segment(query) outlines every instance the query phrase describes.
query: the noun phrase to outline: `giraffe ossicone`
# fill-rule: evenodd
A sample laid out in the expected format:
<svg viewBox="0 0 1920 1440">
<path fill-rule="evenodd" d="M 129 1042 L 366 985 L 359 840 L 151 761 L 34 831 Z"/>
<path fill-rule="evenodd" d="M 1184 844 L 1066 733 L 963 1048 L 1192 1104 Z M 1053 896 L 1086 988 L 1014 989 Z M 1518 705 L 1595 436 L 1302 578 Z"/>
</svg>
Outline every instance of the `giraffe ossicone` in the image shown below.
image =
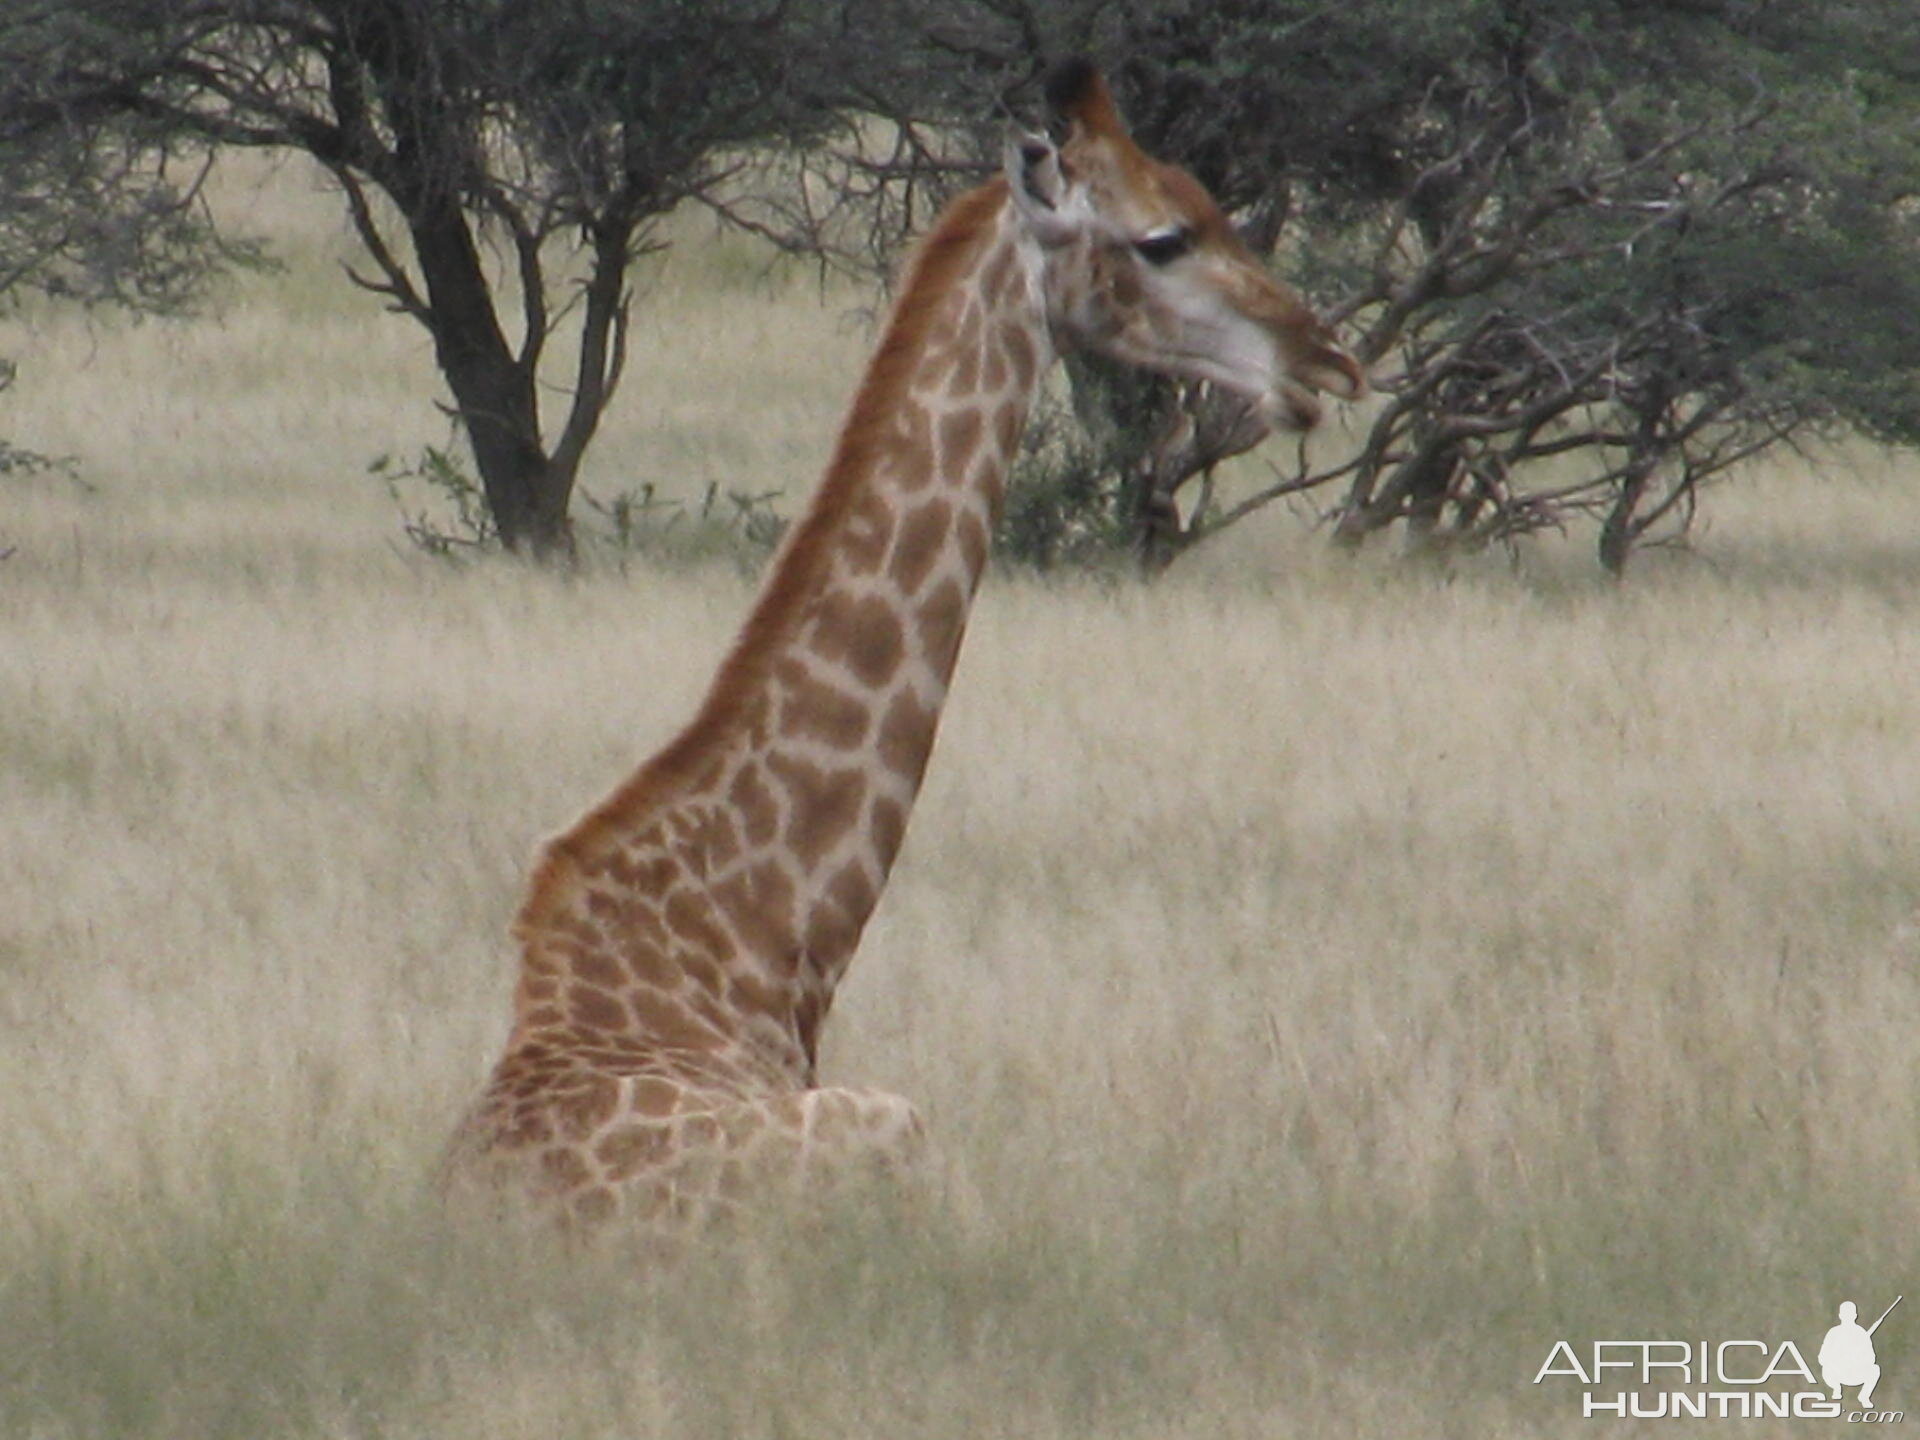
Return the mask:
<svg viewBox="0 0 1920 1440">
<path fill-rule="evenodd" d="M 680 1225 L 741 1204 L 787 1175 L 801 1180 L 865 1156 L 884 1166 L 911 1160 L 923 1130 L 912 1104 L 884 1092 L 817 1086 L 819 1029 L 898 851 L 932 745 L 1011 461 L 1041 377 L 1060 354 L 1081 348 L 1163 373 L 1210 381 L 1249 397 L 1271 425 L 1305 428 L 1318 418 L 1315 390 L 1353 398 L 1366 388 L 1361 371 L 1307 306 L 1250 256 L 1203 186 L 1133 144 L 1096 69 L 1071 61 L 1047 85 L 1066 139 L 1025 136 L 1009 148 L 1004 175 L 954 200 L 914 254 L 820 486 L 785 538 L 745 622 L 692 722 L 608 797 L 543 848 L 513 929 L 523 951 L 506 1051 L 455 1136 L 445 1173 L 452 1188 L 511 1194 L 564 1221 Z"/>
</svg>

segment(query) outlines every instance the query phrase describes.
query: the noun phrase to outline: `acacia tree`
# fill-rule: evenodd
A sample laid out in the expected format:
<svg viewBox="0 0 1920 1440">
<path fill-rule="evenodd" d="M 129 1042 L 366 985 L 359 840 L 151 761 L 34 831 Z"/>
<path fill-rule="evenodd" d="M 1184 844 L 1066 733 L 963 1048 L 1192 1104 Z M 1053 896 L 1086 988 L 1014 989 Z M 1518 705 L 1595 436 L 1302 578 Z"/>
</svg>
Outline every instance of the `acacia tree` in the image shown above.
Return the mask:
<svg viewBox="0 0 1920 1440">
<path fill-rule="evenodd" d="M 1334 532 L 1348 544 L 1401 522 L 1422 542 L 1486 543 L 1592 514 L 1602 563 L 1618 574 L 1637 543 L 1685 530 L 1704 482 L 1808 427 L 1840 422 L 1895 441 L 1920 441 L 1920 338 L 1896 316 L 1920 299 L 1920 256 L 1907 205 L 1920 192 L 1915 95 L 1868 28 L 1821 59 L 1799 15 L 1761 18 L 1711 3 L 1680 13 L 1640 6 L 1585 7 L 1575 25 L 1566 6 L 1510 4 L 1489 61 L 1410 112 L 1425 143 L 1412 179 L 1372 223 L 1373 243 L 1338 312 L 1358 325 L 1361 354 L 1380 363 L 1388 396 L 1356 458 L 1318 475 L 1301 465 L 1271 488 L 1283 492 L 1348 477 Z"/>
<path fill-rule="evenodd" d="M 209 277 L 223 265 L 255 259 L 251 246 L 216 235 L 196 202 L 204 167 L 173 163 L 167 136 L 137 123 L 108 121 L 90 90 L 62 87 L 57 58 L 71 31 L 62 16 L 10 11 L 0 15 L 0 304 L 15 305 L 33 296 L 152 312 L 179 311 L 199 298 Z M 0 472 L 45 469 L 55 462 L 0 440 Z M 11 385 L 15 372 L 12 361 L 0 358 L 0 391 Z"/>
<path fill-rule="evenodd" d="M 750 148 L 807 143 L 834 119 L 875 29 L 853 25 L 845 5 L 769 0 L 562 0 L 535 6 L 507 0 L 80 0 L 40 8 L 70 17 L 55 83 L 93 96 L 96 110 L 152 127 L 179 143 L 294 149 L 315 158 L 335 179 L 366 256 L 351 278 L 425 328 L 473 454 L 491 520 L 505 546 L 545 557 L 571 551 L 568 505 L 583 456 L 622 374 L 629 340 L 629 267 L 655 243 L 654 222 L 683 201 L 721 188 Z M 557 415 L 542 408 L 543 374 L 565 369 Z M 494 242 L 510 258 L 503 277 L 487 261 Z"/>
<path fill-rule="evenodd" d="M 1708 0 L 1685 7 L 1511 0 L 1461 11 L 1457 44 L 1415 92 L 1376 112 L 1364 152 L 1386 159 L 1295 188 L 1303 257 L 1322 257 L 1315 279 L 1387 392 L 1356 455 L 1324 471 L 1297 462 L 1235 507 L 1190 518 L 1173 548 L 1214 533 L 1280 495 L 1342 482 L 1333 533 L 1349 545 L 1398 525 L 1422 544 L 1480 545 L 1591 516 L 1603 565 L 1618 574 L 1637 544 L 1685 532 L 1705 481 L 1812 426 L 1843 424 L 1896 442 L 1920 442 L 1920 336 L 1903 318 L 1920 298 L 1920 246 L 1911 206 L 1920 191 L 1920 57 L 1901 6 L 1745 6 Z"/>
</svg>

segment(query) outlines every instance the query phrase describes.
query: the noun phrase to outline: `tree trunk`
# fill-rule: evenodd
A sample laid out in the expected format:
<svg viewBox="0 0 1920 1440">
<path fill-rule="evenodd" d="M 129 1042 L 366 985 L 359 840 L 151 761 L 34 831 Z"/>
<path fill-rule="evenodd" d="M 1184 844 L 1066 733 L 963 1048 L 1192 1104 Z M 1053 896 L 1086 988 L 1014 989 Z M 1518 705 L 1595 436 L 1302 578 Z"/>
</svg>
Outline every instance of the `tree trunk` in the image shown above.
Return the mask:
<svg viewBox="0 0 1920 1440">
<path fill-rule="evenodd" d="M 542 447 L 534 367 L 513 352 L 498 324 L 487 278 L 466 217 L 453 198 L 436 196 L 417 206 L 409 218 L 417 262 L 428 292 L 428 327 L 433 335 L 437 362 L 453 393 L 458 414 L 467 433 L 489 509 L 504 547 L 542 560 L 571 558 L 573 548 L 568 509 L 574 467 L 554 465 Z"/>
<path fill-rule="evenodd" d="M 1404 479 L 1405 511 L 1409 551 L 1416 553 L 1434 554 L 1440 551 L 1444 543 L 1441 528 L 1446 504 L 1452 493 L 1454 482 L 1462 462 L 1457 447 L 1449 445 L 1422 455 Z"/>
<path fill-rule="evenodd" d="M 1130 483 L 1137 549 L 1143 573 L 1150 577 L 1166 570 L 1180 553 L 1202 537 L 1213 467 L 1256 446 L 1271 432 L 1253 405 L 1230 393 L 1210 387 L 1188 385 L 1175 389 L 1161 435 L 1136 464 Z M 1182 525 L 1177 494 L 1197 476 L 1206 477 L 1190 523 Z"/>
<path fill-rule="evenodd" d="M 1636 521 L 1635 512 L 1651 478 L 1653 465 L 1651 459 L 1633 466 L 1625 477 L 1601 528 L 1598 543 L 1598 556 L 1605 570 L 1616 580 L 1622 577 L 1633 546 L 1643 527 Z"/>
<path fill-rule="evenodd" d="M 1408 522 L 1411 549 L 1432 549 L 1438 541 L 1439 523 L 1461 461 L 1459 443 L 1444 436 L 1428 436 L 1411 455 L 1399 460 L 1383 483 L 1377 484 L 1377 469 L 1365 465 L 1357 473 L 1332 535 L 1337 546 L 1355 551 L 1368 536 L 1402 518 Z"/>
</svg>

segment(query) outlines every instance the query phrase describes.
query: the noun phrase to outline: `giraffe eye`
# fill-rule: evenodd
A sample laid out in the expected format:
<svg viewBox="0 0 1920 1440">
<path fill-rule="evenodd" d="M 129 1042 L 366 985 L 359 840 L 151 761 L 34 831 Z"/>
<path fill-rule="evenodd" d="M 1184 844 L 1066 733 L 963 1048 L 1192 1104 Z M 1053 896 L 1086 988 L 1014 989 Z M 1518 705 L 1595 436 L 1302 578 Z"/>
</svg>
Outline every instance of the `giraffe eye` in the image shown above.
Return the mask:
<svg viewBox="0 0 1920 1440">
<path fill-rule="evenodd" d="M 1139 256 L 1152 266 L 1164 266 L 1186 254 L 1191 249 L 1191 236 L 1184 228 L 1171 228 L 1150 233 L 1135 241 L 1133 247 Z"/>
</svg>

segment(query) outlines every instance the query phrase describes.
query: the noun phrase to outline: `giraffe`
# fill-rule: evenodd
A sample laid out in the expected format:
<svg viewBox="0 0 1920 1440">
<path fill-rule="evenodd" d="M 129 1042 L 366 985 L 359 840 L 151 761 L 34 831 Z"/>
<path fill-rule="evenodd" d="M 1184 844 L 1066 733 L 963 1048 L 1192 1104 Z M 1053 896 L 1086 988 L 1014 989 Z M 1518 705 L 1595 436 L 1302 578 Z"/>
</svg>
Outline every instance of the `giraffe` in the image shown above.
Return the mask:
<svg viewBox="0 0 1920 1440">
<path fill-rule="evenodd" d="M 448 1151 L 448 1185 L 516 1196 L 571 1230 L 614 1220 L 648 1231 L 685 1231 L 766 1191 L 867 1162 L 909 1168 L 924 1139 L 916 1108 L 893 1093 L 818 1084 L 816 1047 L 835 992 L 890 873 L 927 763 L 1009 467 L 1040 379 L 1061 352 L 1083 347 L 1140 367 L 1213 382 L 1251 398 L 1270 425 L 1305 430 L 1320 416 L 1315 390 L 1357 397 L 1363 373 L 1303 302 L 1253 260 L 1205 189 L 1184 171 L 1148 158 L 1131 139 L 1096 68 L 1073 60 L 1054 70 L 1046 90 L 1065 139 L 1026 135 L 1009 147 L 1003 175 L 953 201 L 912 258 L 820 485 L 774 557 L 757 598 L 691 723 L 600 803 L 542 848 L 513 928 L 522 954 L 507 1047 Z"/>
</svg>

